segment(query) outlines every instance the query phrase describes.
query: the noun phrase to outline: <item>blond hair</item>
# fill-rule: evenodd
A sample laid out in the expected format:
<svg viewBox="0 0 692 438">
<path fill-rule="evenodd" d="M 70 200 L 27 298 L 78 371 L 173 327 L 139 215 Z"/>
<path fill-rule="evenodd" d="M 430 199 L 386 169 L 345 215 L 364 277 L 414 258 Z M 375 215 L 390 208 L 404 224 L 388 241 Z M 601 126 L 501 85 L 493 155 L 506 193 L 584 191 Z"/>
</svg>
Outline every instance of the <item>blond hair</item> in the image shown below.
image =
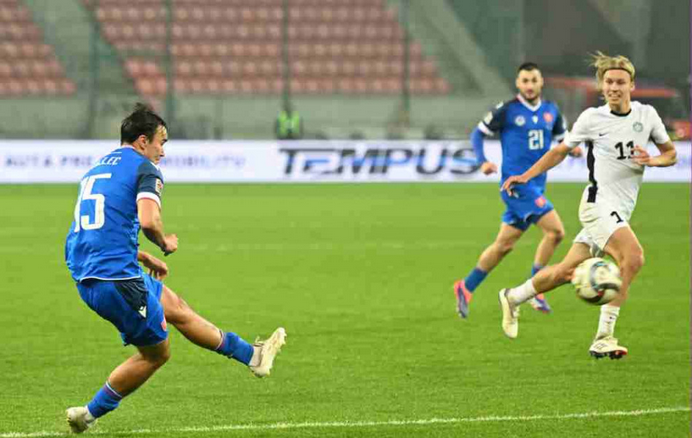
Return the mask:
<svg viewBox="0 0 692 438">
<path fill-rule="evenodd" d="M 600 51 L 596 51 L 596 53 L 591 55 L 591 63 L 590 65 L 596 68 L 596 76 L 598 83 L 598 88 L 601 89 L 605 73 L 609 70 L 622 70 L 627 72 L 630 76 L 632 82 L 634 82 L 635 76 L 635 68 L 632 62 L 626 57 L 621 55 L 615 56 L 609 56 Z"/>
</svg>

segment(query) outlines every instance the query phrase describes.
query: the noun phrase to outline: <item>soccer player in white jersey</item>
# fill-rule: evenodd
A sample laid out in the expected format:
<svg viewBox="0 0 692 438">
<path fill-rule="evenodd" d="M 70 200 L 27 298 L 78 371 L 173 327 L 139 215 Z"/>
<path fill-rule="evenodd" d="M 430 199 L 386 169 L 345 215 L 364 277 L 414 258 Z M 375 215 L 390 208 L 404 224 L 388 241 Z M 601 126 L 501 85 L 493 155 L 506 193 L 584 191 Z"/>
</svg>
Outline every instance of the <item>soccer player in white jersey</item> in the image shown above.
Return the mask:
<svg viewBox="0 0 692 438">
<path fill-rule="evenodd" d="M 614 301 L 601 307 L 597 334 L 588 352 L 596 358 L 609 357 L 617 360 L 629 352 L 614 336 L 614 328 L 622 305 L 627 300 L 629 287 L 644 263 L 644 251 L 628 222 L 634 210 L 645 167 L 666 167 L 674 165 L 677 160 L 675 149 L 656 110 L 651 106 L 631 100 L 631 93 L 635 86 L 635 67 L 625 56 L 612 57 L 599 52 L 592 56 L 599 88 L 606 102 L 602 107 L 585 109 L 561 144 L 551 150 L 524 174 L 508 178 L 501 189 L 511 192 L 517 184 L 523 184 L 562 162 L 571 149 L 583 142 L 587 148 L 587 163 L 589 171 L 589 184 L 585 189 L 580 203 L 579 216 L 583 228 L 575 239 L 569 252 L 560 263 L 543 269 L 519 287 L 500 290 L 499 297 L 503 315 L 501 328 L 510 339 L 518 336 L 518 306 L 539 293 L 546 293 L 570 281 L 575 268 L 586 259 L 607 254 L 615 260 L 621 270 L 622 282 L 620 293 Z M 651 157 L 645 147 L 651 139 L 661 153 Z"/>
</svg>

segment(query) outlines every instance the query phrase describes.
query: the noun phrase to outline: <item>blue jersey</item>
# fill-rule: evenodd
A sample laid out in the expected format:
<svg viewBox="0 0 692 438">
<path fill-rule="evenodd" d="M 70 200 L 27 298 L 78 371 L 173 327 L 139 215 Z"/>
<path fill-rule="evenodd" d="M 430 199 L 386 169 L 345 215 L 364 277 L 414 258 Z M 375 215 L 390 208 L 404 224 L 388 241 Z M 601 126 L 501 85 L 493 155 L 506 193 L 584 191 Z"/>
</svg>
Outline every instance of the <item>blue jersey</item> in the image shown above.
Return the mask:
<svg viewBox="0 0 692 438">
<path fill-rule="evenodd" d="M 151 198 L 159 204 L 163 187 L 163 177 L 157 166 L 130 146 L 125 146 L 117 149 L 99 160 L 97 164 L 88 171 L 81 181 L 79 194 L 74 213 L 74 220 L 67 236 L 65 248 L 65 260 L 74 280 L 80 282 L 85 279 L 118 280 L 138 278 L 142 276 L 142 270 L 137 260 L 138 237 L 140 226 L 137 214 L 137 200 L 144 198 Z"/>
<path fill-rule="evenodd" d="M 499 131 L 502 149 L 501 185 L 510 176 L 522 174 L 536 163 L 549 149 L 553 140 L 560 141 L 566 133 L 566 123 L 555 103 L 548 101 L 542 101 L 533 107 L 519 95 L 514 99 L 500 104 L 479 123 L 478 128 L 485 134 L 491 136 Z M 545 173 L 534 178 L 527 183 L 543 191 L 545 187 L 546 177 Z"/>
</svg>

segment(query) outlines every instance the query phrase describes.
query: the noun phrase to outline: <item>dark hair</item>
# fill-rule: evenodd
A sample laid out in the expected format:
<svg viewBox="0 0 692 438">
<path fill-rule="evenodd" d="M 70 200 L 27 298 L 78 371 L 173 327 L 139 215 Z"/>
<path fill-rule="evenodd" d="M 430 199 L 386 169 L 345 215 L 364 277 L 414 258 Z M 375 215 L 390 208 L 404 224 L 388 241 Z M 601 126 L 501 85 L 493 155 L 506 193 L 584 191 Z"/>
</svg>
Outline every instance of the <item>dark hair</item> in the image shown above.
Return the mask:
<svg viewBox="0 0 692 438">
<path fill-rule="evenodd" d="M 122 121 L 121 128 L 121 144 L 132 144 L 141 135 L 145 135 L 151 142 L 159 126 L 167 127 L 166 123 L 160 116 L 156 114 L 150 106 L 137 102 L 133 112 Z"/>
<path fill-rule="evenodd" d="M 536 63 L 532 62 L 525 62 L 520 65 L 517 70 L 517 74 L 523 70 L 527 71 L 540 70 L 538 65 Z"/>
</svg>

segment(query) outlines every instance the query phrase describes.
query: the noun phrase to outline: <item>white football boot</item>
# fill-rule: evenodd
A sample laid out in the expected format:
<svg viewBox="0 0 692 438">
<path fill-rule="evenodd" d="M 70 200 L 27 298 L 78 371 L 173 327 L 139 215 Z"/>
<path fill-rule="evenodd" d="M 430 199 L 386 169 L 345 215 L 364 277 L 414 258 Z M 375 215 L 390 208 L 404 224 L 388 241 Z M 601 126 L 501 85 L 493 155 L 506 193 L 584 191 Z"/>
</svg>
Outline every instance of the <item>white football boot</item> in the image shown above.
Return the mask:
<svg viewBox="0 0 692 438">
<path fill-rule="evenodd" d="M 258 365 L 250 365 L 251 371 L 258 377 L 265 377 L 269 375 L 271 371 L 275 357 L 280 352 L 281 348 L 286 342 L 286 332 L 284 328 L 278 327 L 269 338 L 263 341 L 258 340 L 257 339 L 253 345 L 255 347 L 255 354 L 260 354 Z M 254 359 L 253 362 L 257 363 Z"/>
<path fill-rule="evenodd" d="M 499 300 L 502 311 L 502 328 L 506 336 L 514 340 L 518 335 L 518 326 L 519 310 L 518 306 L 515 306 L 510 303 L 506 295 L 510 289 L 502 289 L 499 293 Z"/>
<path fill-rule="evenodd" d="M 610 359 L 620 359 L 628 354 L 628 348 L 618 345 L 618 340 L 612 336 L 608 336 L 594 341 L 589 350 L 590 355 L 598 359 L 605 357 L 610 357 Z"/>
<path fill-rule="evenodd" d="M 88 410 L 85 406 L 79 407 L 72 407 L 66 410 L 67 422 L 72 432 L 77 434 L 85 432 L 97 422 L 97 420 L 93 418 L 90 422 L 87 418 Z"/>
</svg>

